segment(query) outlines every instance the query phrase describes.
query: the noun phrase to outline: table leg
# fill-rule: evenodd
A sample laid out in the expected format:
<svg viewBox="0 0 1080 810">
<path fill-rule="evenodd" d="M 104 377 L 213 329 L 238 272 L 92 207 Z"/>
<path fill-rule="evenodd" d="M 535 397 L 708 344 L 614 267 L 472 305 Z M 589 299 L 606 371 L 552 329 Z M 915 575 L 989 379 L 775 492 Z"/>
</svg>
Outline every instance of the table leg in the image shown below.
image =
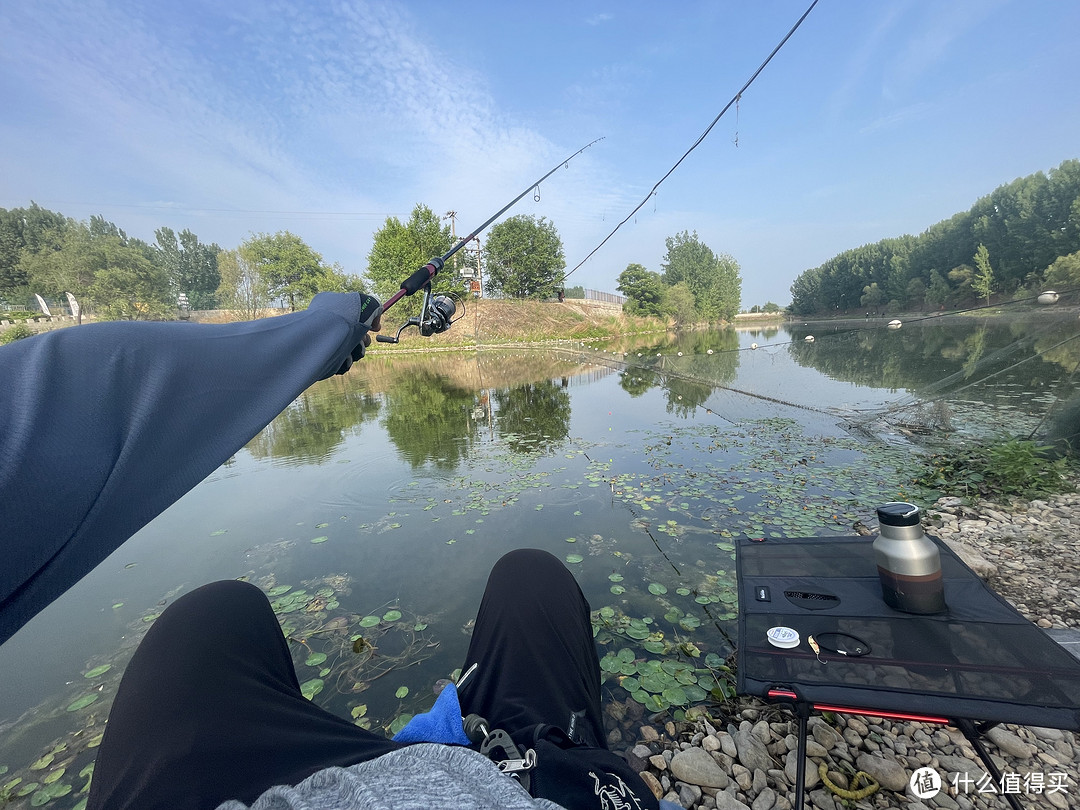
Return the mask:
<svg viewBox="0 0 1080 810">
<path fill-rule="evenodd" d="M 956 725 L 975 749 L 990 775 L 996 784 L 1000 786 L 1002 782 L 1000 773 L 983 744 L 979 734 L 971 720 L 955 720 Z M 1023 807 L 1015 794 L 1005 792 L 1003 796 L 1014 810 L 1023 810 Z"/>
</svg>

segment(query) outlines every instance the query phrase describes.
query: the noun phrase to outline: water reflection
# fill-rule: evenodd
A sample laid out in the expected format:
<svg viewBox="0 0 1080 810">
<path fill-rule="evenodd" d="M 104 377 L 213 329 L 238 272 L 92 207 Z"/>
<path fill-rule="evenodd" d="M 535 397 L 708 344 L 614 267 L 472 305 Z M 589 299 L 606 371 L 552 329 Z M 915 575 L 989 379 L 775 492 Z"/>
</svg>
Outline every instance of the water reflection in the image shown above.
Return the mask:
<svg viewBox="0 0 1080 810">
<path fill-rule="evenodd" d="M 566 390 L 567 378 L 563 378 L 560 384 L 550 380 L 525 384 L 495 391 L 493 397 L 497 408 L 495 419 L 501 436 L 512 451 L 546 450 L 561 443 L 568 436 L 571 411 L 570 396 Z"/>
</svg>

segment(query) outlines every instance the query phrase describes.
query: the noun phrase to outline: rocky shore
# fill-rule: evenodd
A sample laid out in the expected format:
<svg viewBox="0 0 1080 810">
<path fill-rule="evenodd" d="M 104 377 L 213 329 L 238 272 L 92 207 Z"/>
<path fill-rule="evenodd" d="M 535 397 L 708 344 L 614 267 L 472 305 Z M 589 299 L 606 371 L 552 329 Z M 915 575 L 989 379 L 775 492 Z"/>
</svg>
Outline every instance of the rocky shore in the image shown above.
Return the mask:
<svg viewBox="0 0 1080 810">
<path fill-rule="evenodd" d="M 999 725 L 985 734 L 983 743 L 1003 775 L 1006 784 L 992 785 L 975 751 L 957 728 L 859 716 L 811 716 L 806 771 L 806 804 L 822 810 L 901 808 L 908 810 L 965 810 L 1009 807 L 1003 792 L 1012 793 L 1027 808 L 1080 808 L 1080 741 L 1071 731 Z M 797 753 L 796 722 L 790 712 L 758 701 L 742 699 L 725 717 L 716 712 L 679 725 L 650 723 L 634 701 L 609 707 L 615 722 L 637 738 L 625 755 L 657 795 L 686 808 L 730 810 L 789 810 L 793 807 Z M 1066 494 L 1043 501 L 967 505 L 955 498 L 940 499 L 926 514 L 926 529 L 948 542 L 972 568 L 1031 621 L 1053 633 L 1075 636 L 1080 624 L 1080 494 Z M 941 791 L 931 798 L 917 798 L 909 784 L 913 772 L 928 765 L 942 780 Z M 865 797 L 853 777 L 859 770 L 869 774 L 881 787 Z"/>
</svg>

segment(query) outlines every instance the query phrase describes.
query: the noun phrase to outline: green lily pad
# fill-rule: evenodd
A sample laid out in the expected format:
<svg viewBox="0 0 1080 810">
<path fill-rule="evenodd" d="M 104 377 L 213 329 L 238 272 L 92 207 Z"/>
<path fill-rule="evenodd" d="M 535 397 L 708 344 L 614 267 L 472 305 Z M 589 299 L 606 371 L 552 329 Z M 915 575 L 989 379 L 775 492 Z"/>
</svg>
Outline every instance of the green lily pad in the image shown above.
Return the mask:
<svg viewBox="0 0 1080 810">
<path fill-rule="evenodd" d="M 20 797 L 24 797 L 33 793 L 40 788 L 40 784 L 36 782 L 32 782 L 24 785 L 17 791 L 16 796 Z"/>
<path fill-rule="evenodd" d="M 306 660 L 305 664 L 312 667 L 320 665 L 327 659 L 327 655 L 321 652 L 312 653 Z"/>
<path fill-rule="evenodd" d="M 368 708 L 367 704 L 360 704 L 360 705 L 353 707 L 350 713 L 353 719 L 359 719 L 363 717 L 367 714 Z"/>
<path fill-rule="evenodd" d="M 626 589 L 624 586 L 619 585 L 615 585 L 610 588 L 610 592 L 613 594 L 618 595 L 625 593 Z"/>
<path fill-rule="evenodd" d="M 644 641 L 641 646 L 648 652 L 655 654 L 662 654 L 666 649 L 666 645 L 661 641 Z"/>
<path fill-rule="evenodd" d="M 406 686 L 401 686 L 396 690 L 395 695 L 396 698 L 401 699 L 405 698 L 409 693 L 410 689 Z"/>
<path fill-rule="evenodd" d="M 210 536 L 219 536 L 223 535 L 227 533 L 227 530 L 223 529 L 219 529 L 210 533 Z"/>
<path fill-rule="evenodd" d="M 667 587 L 659 583 L 651 583 L 648 587 L 649 592 L 655 595 L 662 595 L 667 593 Z"/>
<path fill-rule="evenodd" d="M 324 522 L 316 524 L 315 528 L 320 529 L 322 529 L 327 527 L 330 525 L 326 522 Z"/>
<path fill-rule="evenodd" d="M 80 710 L 92 704 L 98 700 L 100 696 L 98 693 L 91 693 L 76 700 L 67 706 L 66 711 L 73 712 Z"/>
<path fill-rule="evenodd" d="M 84 673 L 84 678 L 91 679 L 95 678 L 105 673 L 111 669 L 111 664 L 102 664 L 102 665 L 95 667 Z"/>
<path fill-rule="evenodd" d="M 613 573 L 608 576 L 608 579 L 613 582 L 622 582 L 624 578 L 621 574 Z"/>
<path fill-rule="evenodd" d="M 29 770 L 33 771 L 46 769 L 55 759 L 55 754 L 50 752 L 46 754 L 29 766 Z"/>
<path fill-rule="evenodd" d="M 326 598 L 333 596 L 335 592 L 333 588 L 328 587 L 324 587 L 316 591 L 316 595 Z"/>
<path fill-rule="evenodd" d="M 383 621 L 390 622 L 394 622 L 399 620 L 403 617 L 401 611 L 397 610 L 391 610 L 386 613 L 382 616 Z"/>
<path fill-rule="evenodd" d="M 311 539 L 309 543 L 316 544 L 320 544 L 326 542 L 329 538 L 326 536 L 320 536 Z"/>
<path fill-rule="evenodd" d="M 301 694 L 310 701 L 323 690 L 325 683 L 321 678 L 315 678 L 304 682 L 301 686 Z"/>
<path fill-rule="evenodd" d="M 581 555 L 577 554 L 568 554 L 565 559 L 567 563 L 574 564 L 581 563 L 584 559 Z"/>
<path fill-rule="evenodd" d="M 382 620 L 379 616 L 370 615 L 363 617 L 359 622 L 360 627 L 368 628 L 373 627 L 379 624 Z"/>
<path fill-rule="evenodd" d="M 66 771 L 66 768 L 59 768 L 53 771 L 52 771 L 42 779 L 42 783 L 46 785 L 52 784 L 58 781 L 63 776 Z"/>
<path fill-rule="evenodd" d="M 290 591 L 292 586 L 288 585 L 278 585 L 273 588 L 268 592 L 268 596 L 272 597 L 276 597 L 286 593 Z"/>
<path fill-rule="evenodd" d="M 406 713 L 399 716 L 391 723 L 390 732 L 395 735 L 399 732 L 410 722 L 414 715 L 411 714 Z"/>
</svg>

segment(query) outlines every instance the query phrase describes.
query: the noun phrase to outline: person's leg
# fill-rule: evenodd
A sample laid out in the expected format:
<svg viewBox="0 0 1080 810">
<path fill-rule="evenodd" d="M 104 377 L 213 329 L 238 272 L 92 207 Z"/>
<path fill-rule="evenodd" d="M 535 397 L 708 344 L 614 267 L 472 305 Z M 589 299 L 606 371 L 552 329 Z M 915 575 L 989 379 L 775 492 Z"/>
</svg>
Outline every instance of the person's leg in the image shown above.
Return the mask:
<svg viewBox="0 0 1080 810">
<path fill-rule="evenodd" d="M 476 668 L 459 687 L 463 713 L 476 713 L 489 721 L 492 728 L 502 728 L 512 735 L 541 723 L 563 728 L 572 740 L 596 747 L 607 748 L 601 712 L 599 665 L 590 620 L 590 607 L 573 577 L 559 559 L 544 551 L 528 549 L 512 551 L 501 558 L 492 569 L 479 610 L 463 674 L 475 663 Z"/>
<path fill-rule="evenodd" d="M 324 767 L 355 764 L 399 748 L 399 744 L 359 728 L 319 708 L 302 696 L 287 643 L 268 601 L 258 588 L 236 580 L 208 584 L 177 600 L 158 618 L 130 661 L 115 699 L 95 766 L 88 806 L 90 810 L 125 808 L 212 808 L 228 798 L 249 802 L 274 784 L 295 784 Z"/>
</svg>

